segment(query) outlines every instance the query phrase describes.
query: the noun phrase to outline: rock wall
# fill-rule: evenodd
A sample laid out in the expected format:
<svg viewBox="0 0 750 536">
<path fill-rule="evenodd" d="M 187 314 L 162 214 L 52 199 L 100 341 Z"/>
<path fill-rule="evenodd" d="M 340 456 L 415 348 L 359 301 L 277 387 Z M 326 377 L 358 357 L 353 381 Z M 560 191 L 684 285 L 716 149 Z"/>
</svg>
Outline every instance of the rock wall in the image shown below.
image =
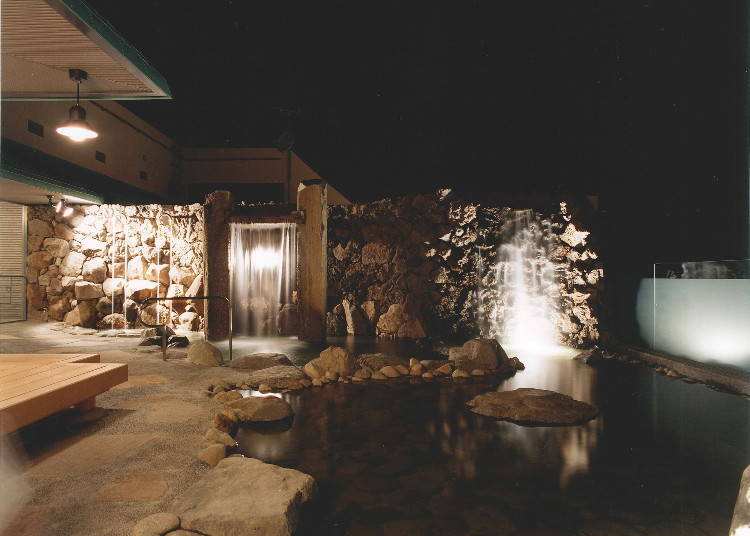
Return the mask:
<svg viewBox="0 0 750 536">
<path fill-rule="evenodd" d="M 134 327 L 138 305 L 149 297 L 203 296 L 204 260 L 203 256 L 204 222 L 203 206 L 197 204 L 185 206 L 159 205 L 126 206 L 114 205 L 87 205 L 73 206 L 73 214 L 67 217 L 56 214 L 54 208 L 46 205 L 30 206 L 28 211 L 27 264 L 27 305 L 29 318 L 40 318 L 46 308 L 49 320 L 64 321 L 68 324 L 104 329 Z M 151 305 L 144 310 L 143 319 L 150 323 L 169 321 L 171 325 L 195 331 L 203 327 L 203 301 L 189 302 L 182 301 L 167 305 Z"/>
<path fill-rule="evenodd" d="M 328 267 L 329 309 L 327 320 L 328 334 L 372 334 L 414 338 L 432 336 L 444 338 L 455 337 L 492 336 L 480 311 L 487 312 L 503 290 L 495 290 L 492 277 L 498 258 L 498 249 L 508 235 L 507 227 L 517 214 L 511 207 L 487 205 L 455 198 L 450 190 L 442 190 L 433 194 L 402 197 L 355 205 L 330 207 L 329 220 Z M 590 345 L 599 339 L 599 323 L 603 285 L 603 266 L 595 251 L 595 235 L 590 235 L 590 215 L 583 205 L 567 201 L 543 214 L 535 212 L 535 219 L 541 222 L 549 244 L 553 245 L 550 261 L 554 264 L 554 283 L 559 291 L 559 302 L 554 319 L 562 343 L 578 347 Z"/>
</svg>

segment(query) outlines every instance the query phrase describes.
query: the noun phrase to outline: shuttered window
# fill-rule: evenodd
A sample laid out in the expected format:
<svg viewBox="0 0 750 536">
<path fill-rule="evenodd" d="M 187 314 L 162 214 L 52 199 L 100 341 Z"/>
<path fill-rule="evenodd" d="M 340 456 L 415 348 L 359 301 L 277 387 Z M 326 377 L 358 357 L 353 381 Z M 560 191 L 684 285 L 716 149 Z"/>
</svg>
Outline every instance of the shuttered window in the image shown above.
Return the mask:
<svg viewBox="0 0 750 536">
<path fill-rule="evenodd" d="M 26 207 L 18 204 L 0 201 L 0 323 L 23 320 L 26 318 L 25 298 L 26 294 L 25 269 L 26 233 Z"/>
</svg>

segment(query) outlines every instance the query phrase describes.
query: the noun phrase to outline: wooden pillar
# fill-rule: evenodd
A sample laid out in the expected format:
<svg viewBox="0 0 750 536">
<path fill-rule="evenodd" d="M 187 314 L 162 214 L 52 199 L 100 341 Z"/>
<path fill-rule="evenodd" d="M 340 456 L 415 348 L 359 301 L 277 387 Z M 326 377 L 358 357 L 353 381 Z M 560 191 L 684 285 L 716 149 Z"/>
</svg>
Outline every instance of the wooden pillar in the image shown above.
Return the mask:
<svg viewBox="0 0 750 536">
<path fill-rule="evenodd" d="M 205 234 L 204 245 L 205 281 L 205 296 L 225 296 L 231 299 L 230 292 L 230 281 L 229 264 L 230 232 L 229 218 L 233 208 L 232 196 L 230 191 L 214 191 L 207 196 L 204 208 Z M 226 303 L 222 300 L 212 300 L 205 303 L 205 328 L 206 338 L 211 341 L 217 341 L 227 339 L 229 334 L 229 316 Z"/>
<path fill-rule="evenodd" d="M 299 323 L 299 340 L 316 342 L 325 341 L 326 333 L 327 287 L 327 186 L 323 181 L 316 179 L 300 183 L 297 193 L 297 208 L 304 213 L 304 223 L 299 225 L 298 257 L 299 261 L 298 297 Z"/>
</svg>

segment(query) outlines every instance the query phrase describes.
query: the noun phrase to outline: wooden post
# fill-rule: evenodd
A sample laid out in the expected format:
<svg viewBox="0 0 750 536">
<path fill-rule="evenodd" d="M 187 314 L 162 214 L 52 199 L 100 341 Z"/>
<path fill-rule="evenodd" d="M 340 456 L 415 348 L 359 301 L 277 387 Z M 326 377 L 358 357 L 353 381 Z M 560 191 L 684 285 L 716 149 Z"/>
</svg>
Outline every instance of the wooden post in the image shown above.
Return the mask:
<svg viewBox="0 0 750 536">
<path fill-rule="evenodd" d="M 205 278 L 205 295 L 224 296 L 230 299 L 229 249 L 230 245 L 230 225 L 229 218 L 233 208 L 232 193 L 228 191 L 214 191 L 207 196 L 204 208 L 204 227 L 205 231 L 204 246 Z M 223 300 L 205 301 L 205 328 L 206 338 L 211 341 L 217 341 L 227 339 L 229 335 L 229 316 L 226 304 Z"/>
<path fill-rule="evenodd" d="M 298 300 L 299 322 L 299 340 L 316 342 L 325 341 L 326 333 L 327 287 L 327 186 L 321 179 L 300 182 L 297 194 L 297 208 L 304 212 L 304 223 L 299 225 L 298 257 L 299 261 Z"/>
</svg>

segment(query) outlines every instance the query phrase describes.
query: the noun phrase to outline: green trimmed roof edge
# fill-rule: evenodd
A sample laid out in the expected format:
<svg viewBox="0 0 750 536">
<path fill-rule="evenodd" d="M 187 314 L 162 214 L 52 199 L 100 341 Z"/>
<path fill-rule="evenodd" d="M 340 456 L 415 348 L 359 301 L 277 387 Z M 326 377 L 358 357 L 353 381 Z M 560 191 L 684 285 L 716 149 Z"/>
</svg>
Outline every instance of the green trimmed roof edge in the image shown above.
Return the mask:
<svg viewBox="0 0 750 536">
<path fill-rule="evenodd" d="M 5 178 L 28 185 L 57 192 L 64 195 L 68 195 L 84 199 L 93 203 L 100 204 L 104 203 L 104 198 L 98 194 L 82 189 L 72 187 L 67 184 L 52 178 L 22 170 L 9 166 L 4 163 L 0 163 L 0 173 Z"/>
<path fill-rule="evenodd" d="M 114 48 L 121 56 L 132 64 L 152 81 L 166 96 L 136 98 L 131 96 L 131 100 L 164 99 L 172 99 L 172 94 L 166 79 L 152 66 L 141 52 L 120 35 L 112 25 L 82 0 L 45 0 L 54 8 L 55 4 L 63 6 L 83 24 L 97 34 Z M 121 98 L 111 100 L 127 100 Z"/>
</svg>

